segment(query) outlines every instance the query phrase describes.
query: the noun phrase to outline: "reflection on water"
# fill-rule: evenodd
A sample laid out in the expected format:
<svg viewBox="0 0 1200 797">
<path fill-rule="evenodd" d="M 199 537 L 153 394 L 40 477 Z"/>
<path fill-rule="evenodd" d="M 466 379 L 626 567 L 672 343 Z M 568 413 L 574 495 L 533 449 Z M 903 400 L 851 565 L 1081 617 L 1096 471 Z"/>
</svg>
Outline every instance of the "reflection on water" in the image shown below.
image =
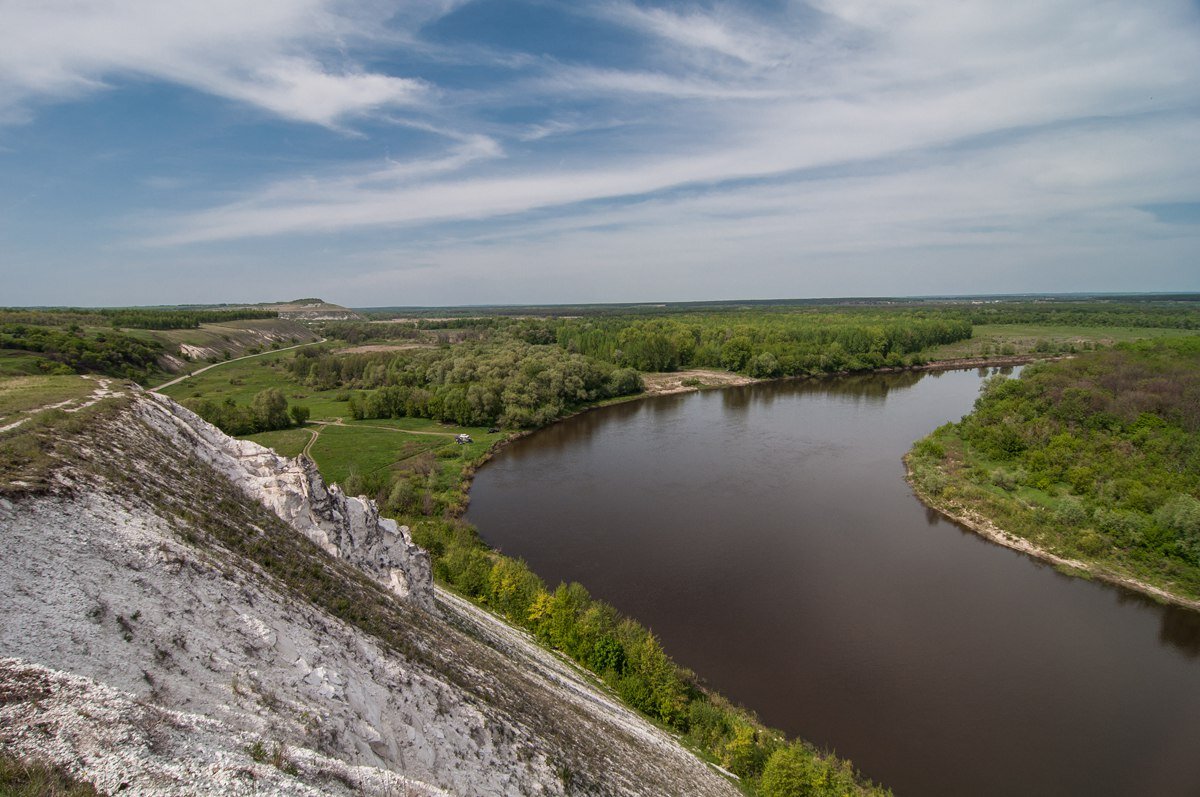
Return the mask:
<svg viewBox="0 0 1200 797">
<path fill-rule="evenodd" d="M 512 444 L 476 476 L 469 517 L 488 541 L 525 560 L 547 581 L 574 580 L 654 629 L 671 653 L 722 692 L 757 711 L 767 723 L 840 752 L 902 795 L 1110 794 L 1196 795 L 1200 772 L 1200 614 L 1161 605 L 1127 590 L 1076 579 L 961 529 L 913 499 L 899 459 L 915 439 L 971 410 L 982 380 L 996 369 L 785 381 L 650 399 L 585 413 Z"/>
<path fill-rule="evenodd" d="M 1191 658 L 1200 657 L 1200 613 L 1183 609 L 1175 606 L 1163 607 L 1160 613 L 1161 618 L 1159 639 L 1181 651 Z"/>
</svg>

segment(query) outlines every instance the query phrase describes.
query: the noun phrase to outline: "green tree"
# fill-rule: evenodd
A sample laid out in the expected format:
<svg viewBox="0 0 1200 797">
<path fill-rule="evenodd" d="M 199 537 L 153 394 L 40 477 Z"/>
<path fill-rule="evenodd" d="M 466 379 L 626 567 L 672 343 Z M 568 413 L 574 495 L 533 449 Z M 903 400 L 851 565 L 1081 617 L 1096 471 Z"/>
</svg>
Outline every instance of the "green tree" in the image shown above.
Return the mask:
<svg viewBox="0 0 1200 797">
<path fill-rule="evenodd" d="M 788 746 L 781 747 L 772 752 L 763 770 L 759 790 L 764 797 L 839 797 L 859 791 L 853 771 L 846 763 L 820 757 L 804 747 L 799 741 Z"/>
<path fill-rule="evenodd" d="M 288 414 L 288 404 L 282 392 L 277 388 L 268 388 L 255 395 L 251 402 L 250 413 L 256 428 L 260 431 L 267 431 L 285 428 L 291 425 Z"/>
</svg>

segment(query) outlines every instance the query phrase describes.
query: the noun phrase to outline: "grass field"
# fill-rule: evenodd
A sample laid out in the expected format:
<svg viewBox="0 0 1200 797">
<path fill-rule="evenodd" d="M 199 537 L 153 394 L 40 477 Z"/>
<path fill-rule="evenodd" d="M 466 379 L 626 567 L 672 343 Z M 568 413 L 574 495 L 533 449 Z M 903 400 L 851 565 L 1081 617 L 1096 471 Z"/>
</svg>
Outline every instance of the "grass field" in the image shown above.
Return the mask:
<svg viewBox="0 0 1200 797">
<path fill-rule="evenodd" d="M 327 481 L 343 483 L 352 472 L 368 475 L 387 468 L 422 453 L 445 445 L 447 439 L 426 435 L 413 435 L 370 428 L 359 428 L 348 426 L 328 425 L 322 430 L 310 453 Z"/>
<path fill-rule="evenodd" d="M 394 419 L 390 421 L 375 420 L 341 425 L 325 425 L 310 452 L 326 480 L 341 483 L 353 472 L 369 475 L 388 468 L 403 468 L 417 465 L 413 461 L 424 454 L 431 455 L 435 464 L 435 477 L 439 488 L 445 489 L 457 483 L 465 466 L 484 454 L 495 442 L 504 438 L 504 433 L 488 433 L 484 428 L 448 427 L 436 423 L 439 434 L 409 434 L 393 424 L 411 422 L 415 426 L 425 419 Z M 469 444 L 454 443 L 454 436 L 460 433 L 470 434 L 473 442 Z"/>
<path fill-rule="evenodd" d="M 482 427 L 463 428 L 448 425 L 432 419 L 412 417 L 389 419 L 371 419 L 359 421 L 348 421 L 348 423 L 359 425 L 380 426 L 409 431 L 428 431 L 451 435 L 464 431 L 473 434 L 477 431 L 484 431 Z"/>
<path fill-rule="evenodd" d="M 17 376 L 0 379 L 0 420 L 16 414 L 66 401 L 84 399 L 96 388 L 96 383 L 78 376 Z"/>
<path fill-rule="evenodd" d="M 255 442 L 272 449 L 282 456 L 289 457 L 294 457 L 300 454 L 311 438 L 310 427 L 301 428 L 285 429 L 249 435 L 243 438 Z"/>
<path fill-rule="evenodd" d="M 18 350 L 0 350 L 0 377 L 9 376 L 33 376 L 47 373 L 47 369 L 56 370 L 60 368 L 70 371 L 66 366 L 61 366 L 35 353 Z"/>
<path fill-rule="evenodd" d="M 346 390 L 313 391 L 295 381 L 283 365 L 294 353 L 280 352 L 221 365 L 162 391 L 180 402 L 199 397 L 221 401 L 229 399 L 246 406 L 258 392 L 273 387 L 281 390 L 290 403 L 308 407 L 312 413 L 309 426 L 256 434 L 245 437 L 268 447 L 285 456 L 296 456 L 305 449 L 314 430 L 319 434 L 309 451 L 327 481 L 342 484 L 351 474 L 370 475 L 388 469 L 401 469 L 417 466 L 416 459 L 423 456 L 420 468 L 431 472 L 433 489 L 448 491 L 457 488 L 466 466 L 478 459 L 497 441 L 505 438 L 505 432 L 490 433 L 484 427 L 458 427 L 423 418 L 376 419 L 361 421 L 351 419 Z M 461 445 L 454 442 L 455 434 L 470 433 L 473 443 Z"/>
<path fill-rule="evenodd" d="M 221 401 L 231 398 L 240 405 L 247 405 L 257 393 L 272 387 L 280 388 L 290 403 L 309 407 L 312 420 L 333 420 L 349 417 L 349 407 L 347 401 L 339 401 L 337 397 L 347 395 L 345 390 L 313 391 L 294 381 L 283 364 L 293 356 L 294 352 L 284 351 L 220 365 L 163 390 L 163 393 L 180 402 L 185 402 L 190 398 L 203 397 Z"/>
<path fill-rule="evenodd" d="M 988 355 L 1016 355 L 1035 353 L 1040 343 L 1055 349 L 1072 345 L 1081 348 L 1086 345 L 1107 346 L 1132 340 L 1176 338 L 1200 334 L 1198 330 L 1134 327 L 1073 327 L 1029 324 L 1025 325 L 976 325 L 971 339 L 936 347 L 924 353 L 932 360 L 978 357 Z"/>
</svg>

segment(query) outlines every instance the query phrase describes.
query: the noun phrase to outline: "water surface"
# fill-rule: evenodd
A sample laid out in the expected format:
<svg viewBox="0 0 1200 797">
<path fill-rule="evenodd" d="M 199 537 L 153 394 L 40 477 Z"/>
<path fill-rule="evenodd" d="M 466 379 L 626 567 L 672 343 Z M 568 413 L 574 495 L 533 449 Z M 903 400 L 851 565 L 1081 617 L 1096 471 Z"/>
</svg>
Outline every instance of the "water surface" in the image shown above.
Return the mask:
<svg viewBox="0 0 1200 797">
<path fill-rule="evenodd" d="M 1200 795 L 1200 614 L 1164 607 L 1122 589 L 1065 577 L 1046 565 L 988 542 L 927 510 L 910 493 L 900 458 L 915 439 L 969 411 L 984 373 L 974 370 L 783 382 L 643 400 L 585 413 L 515 442 L 477 474 L 468 515 L 488 542 L 524 560 L 547 581 L 574 580 L 659 633 L 667 650 L 724 694 L 756 711 L 766 723 L 848 756 L 866 773 L 905 795 Z"/>
</svg>

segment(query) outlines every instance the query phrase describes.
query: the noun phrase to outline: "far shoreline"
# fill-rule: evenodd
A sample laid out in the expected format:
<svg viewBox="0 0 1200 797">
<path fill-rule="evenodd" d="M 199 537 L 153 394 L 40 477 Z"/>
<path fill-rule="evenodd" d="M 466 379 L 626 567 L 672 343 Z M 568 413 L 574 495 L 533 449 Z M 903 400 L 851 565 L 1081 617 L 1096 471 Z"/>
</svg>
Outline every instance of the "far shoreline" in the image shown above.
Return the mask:
<svg viewBox="0 0 1200 797">
<path fill-rule="evenodd" d="M 1076 578 L 1093 579 L 1130 590 L 1157 601 L 1200 612 L 1200 600 L 1195 600 L 1132 577 L 1103 569 L 1095 563 L 1063 557 L 1033 543 L 1027 539 L 1005 531 L 988 518 L 959 504 L 934 499 L 920 489 L 916 483 L 910 461 L 910 453 L 903 457 L 905 468 L 905 478 L 915 497 L 925 506 L 935 511 L 956 525 L 971 531 L 988 541 L 1053 565 L 1061 572 Z"/>
</svg>

